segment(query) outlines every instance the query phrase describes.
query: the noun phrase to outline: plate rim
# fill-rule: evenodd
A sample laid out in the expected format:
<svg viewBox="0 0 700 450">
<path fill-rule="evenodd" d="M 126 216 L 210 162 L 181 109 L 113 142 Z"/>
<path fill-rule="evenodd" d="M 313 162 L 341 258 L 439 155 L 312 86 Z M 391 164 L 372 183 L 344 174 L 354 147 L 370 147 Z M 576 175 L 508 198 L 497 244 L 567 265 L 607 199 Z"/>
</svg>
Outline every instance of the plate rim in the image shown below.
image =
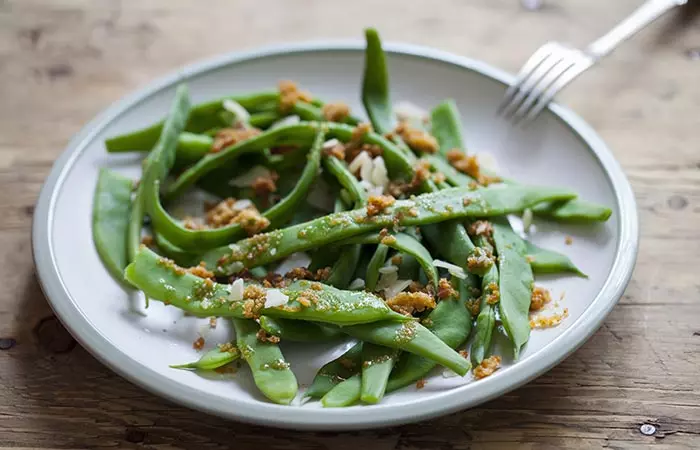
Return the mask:
<svg viewBox="0 0 700 450">
<path fill-rule="evenodd" d="M 621 297 L 633 273 L 639 242 L 638 217 L 635 199 L 630 183 L 612 153 L 602 139 L 585 121 L 569 109 L 557 104 L 550 104 L 548 109 L 581 139 L 597 159 L 611 183 L 619 214 L 617 233 L 619 238 L 615 257 L 608 277 L 592 302 L 576 322 L 532 357 L 519 363 L 521 368 L 506 378 L 495 377 L 480 381 L 479 394 L 472 396 L 447 395 L 461 388 L 451 389 L 407 405 L 375 405 L 369 408 L 333 409 L 304 409 L 265 403 L 244 403 L 245 408 L 236 409 L 237 401 L 219 399 L 211 393 L 203 393 L 173 380 L 164 379 L 151 369 L 118 350 L 91 325 L 90 321 L 72 300 L 56 267 L 51 237 L 56 194 L 72 165 L 85 148 L 84 144 L 122 113 L 155 93 L 191 76 L 233 64 L 282 55 L 324 51 L 357 51 L 365 48 L 364 42 L 356 40 L 323 40 L 317 41 L 270 45 L 251 50 L 228 53 L 187 65 L 181 69 L 160 77 L 114 103 L 97 115 L 74 136 L 54 164 L 42 187 L 36 204 L 32 227 L 32 252 L 39 283 L 52 309 L 76 340 L 97 359 L 117 374 L 154 394 L 190 408 L 242 422 L 299 430 L 344 430 L 378 428 L 420 421 L 473 407 L 511 391 L 549 370 L 576 350 L 592 336 Z M 429 47 L 403 43 L 389 43 L 384 46 L 388 53 L 411 56 L 451 65 L 473 71 L 505 85 L 513 82 L 513 76 L 484 62 Z"/>
</svg>

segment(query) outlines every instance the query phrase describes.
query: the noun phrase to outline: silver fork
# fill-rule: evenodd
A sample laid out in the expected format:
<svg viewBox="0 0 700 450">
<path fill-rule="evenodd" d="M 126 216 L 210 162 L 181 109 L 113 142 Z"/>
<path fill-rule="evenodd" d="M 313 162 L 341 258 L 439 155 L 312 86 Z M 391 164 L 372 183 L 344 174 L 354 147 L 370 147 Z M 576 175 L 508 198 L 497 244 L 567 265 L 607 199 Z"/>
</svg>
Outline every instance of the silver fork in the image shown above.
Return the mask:
<svg viewBox="0 0 700 450">
<path fill-rule="evenodd" d="M 630 15 L 606 34 L 581 50 L 552 41 L 545 44 L 534 53 L 520 70 L 515 81 L 507 90 L 498 112 L 517 123 L 530 121 L 536 117 L 547 105 L 557 93 L 575 78 L 624 41 L 672 8 L 685 4 L 688 0 L 648 0 Z"/>
</svg>

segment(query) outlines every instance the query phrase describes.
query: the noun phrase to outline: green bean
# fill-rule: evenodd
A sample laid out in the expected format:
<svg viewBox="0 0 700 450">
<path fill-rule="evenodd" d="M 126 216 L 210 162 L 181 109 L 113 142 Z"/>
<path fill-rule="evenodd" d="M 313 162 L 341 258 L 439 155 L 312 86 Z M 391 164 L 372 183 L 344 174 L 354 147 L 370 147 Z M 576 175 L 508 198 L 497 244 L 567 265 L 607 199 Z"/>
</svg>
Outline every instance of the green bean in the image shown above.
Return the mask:
<svg viewBox="0 0 700 450">
<path fill-rule="evenodd" d="M 447 100 L 440 104 L 431 111 L 431 134 L 439 141 L 439 153 L 444 156 L 449 150 L 456 149 L 464 150 L 462 132 L 461 119 L 454 100 Z"/>
<path fill-rule="evenodd" d="M 362 360 L 361 357 L 363 343 L 359 342 L 339 357 L 323 366 L 317 373 L 309 388 L 305 391 L 304 396 L 312 398 L 321 398 L 335 386 L 359 372 Z"/>
<path fill-rule="evenodd" d="M 366 273 L 365 284 L 365 290 L 372 292 L 376 290 L 376 289 L 380 274 L 379 269 L 384 266 L 388 253 L 389 247 L 379 243 L 368 264 Z"/>
<path fill-rule="evenodd" d="M 453 186 L 466 187 L 476 182 L 473 178 L 457 170 L 453 167 L 445 160 L 439 157 L 432 155 L 424 155 L 421 159 L 428 162 L 435 171 L 443 174 L 448 182 Z"/>
<path fill-rule="evenodd" d="M 475 335 L 470 350 L 471 363 L 476 366 L 487 356 L 490 350 L 493 331 L 495 327 L 496 313 L 496 307 L 494 302 L 498 301 L 498 293 L 499 275 L 497 265 L 492 265 L 482 279 L 482 292 L 480 300 L 480 308 L 476 322 Z M 493 252 L 492 246 L 484 236 L 478 236 L 477 241 L 478 246 L 489 251 Z"/>
<path fill-rule="evenodd" d="M 179 135 L 176 151 L 176 156 L 175 167 L 185 167 L 194 163 L 195 163 L 211 151 L 214 139 L 204 134 L 197 134 L 188 132 L 184 132 Z"/>
<path fill-rule="evenodd" d="M 526 240 L 527 252 L 527 257 L 534 274 L 549 274 L 565 272 L 573 273 L 584 278 L 589 277 L 579 269 L 567 256 L 555 251 L 541 248 Z"/>
<path fill-rule="evenodd" d="M 243 319 L 233 319 L 239 351 L 250 367 L 256 386 L 269 399 L 280 404 L 290 404 L 298 392 L 298 385 L 295 375 L 290 369 L 281 352 L 278 345 L 270 342 L 261 342 L 256 335 L 260 329 L 256 321 Z"/>
<path fill-rule="evenodd" d="M 340 289 L 346 289 L 352 280 L 353 275 L 360 259 L 362 249 L 361 245 L 350 245 L 343 248 L 339 257 L 332 267 L 329 277 L 325 282 L 330 285 Z"/>
<path fill-rule="evenodd" d="M 197 181 L 216 168 L 224 166 L 246 154 L 263 152 L 265 149 L 278 146 L 293 145 L 310 146 L 321 128 L 307 123 L 288 125 L 272 129 L 214 153 L 209 153 L 184 172 L 170 185 L 166 194 L 166 199 L 173 199 L 182 194 Z"/>
<path fill-rule="evenodd" d="M 152 217 L 154 228 L 175 245 L 185 250 L 203 250 L 226 244 L 244 236 L 245 232 L 242 226 L 237 223 L 214 229 L 193 230 L 186 228 L 169 215 L 157 198 L 157 191 L 152 191 L 152 206 L 153 204 Z M 316 178 L 320 164 L 322 146 L 324 134 L 319 132 L 308 156 L 308 161 L 301 176 L 294 189 L 279 202 L 263 213 L 263 217 L 267 218 L 270 222 L 270 228 L 274 228 L 282 224 L 292 216 L 299 205 L 304 201 Z"/>
<path fill-rule="evenodd" d="M 323 160 L 324 168 L 335 177 L 342 187 L 348 191 L 355 203 L 355 207 L 358 208 L 367 201 L 367 197 L 366 192 L 359 184 L 356 177 L 348 171 L 347 164 L 339 159 L 329 155 L 324 155 Z"/>
<path fill-rule="evenodd" d="M 409 319 L 396 313 L 386 306 L 382 299 L 368 292 L 345 291 L 316 282 L 312 287 L 311 282 L 303 280 L 293 282 L 279 291 L 288 297 L 286 305 L 271 307 L 262 307 L 249 300 L 230 300 L 231 286 L 213 282 L 195 276 L 174 265 L 171 261 L 159 256 L 147 248 L 142 248 L 134 260 L 125 270 L 125 278 L 151 298 L 174 306 L 196 316 L 205 317 L 215 316 L 226 317 L 249 318 L 257 312 L 273 317 L 300 319 L 342 325 L 365 323 L 386 319 L 399 320 Z"/>
<path fill-rule="evenodd" d="M 610 208 L 594 203 L 579 199 L 573 201 L 547 202 L 539 204 L 532 208 L 533 212 L 538 215 L 560 221 L 583 222 L 605 221 L 611 216 L 612 212 Z"/>
<path fill-rule="evenodd" d="M 127 232 L 129 225 L 129 218 L 131 206 L 131 195 L 133 187 L 133 181 L 114 172 L 106 169 L 100 169 L 94 199 L 92 221 L 92 233 L 96 249 L 106 268 L 115 279 L 122 282 L 124 269 L 128 263 L 127 244 Z"/>
<path fill-rule="evenodd" d="M 171 368 L 183 369 L 206 370 L 214 370 L 232 362 L 240 358 L 240 353 L 238 349 L 230 344 L 226 346 L 218 346 L 204 354 L 200 359 L 194 362 L 184 364 L 170 365 Z"/>
<path fill-rule="evenodd" d="M 260 327 L 270 334 L 279 337 L 284 341 L 301 342 L 322 342 L 336 339 L 343 334 L 335 328 L 330 328 L 311 322 L 277 318 L 277 319 L 264 315 L 259 318 Z"/>
<path fill-rule="evenodd" d="M 307 250 L 386 227 L 424 225 L 457 218 L 498 216 L 523 209 L 543 201 L 560 198 L 572 198 L 575 194 L 560 189 L 552 188 L 517 186 L 490 186 L 485 188 L 473 191 L 467 188 L 453 188 L 418 196 L 411 200 L 399 200 L 379 214 L 369 217 L 365 209 L 334 213 L 309 222 L 254 236 L 231 245 L 205 253 L 201 258 L 211 267 L 216 267 L 217 272 L 224 275 L 235 273 L 243 268 L 266 264 L 297 252 Z"/>
<path fill-rule="evenodd" d="M 361 376 L 357 374 L 337 384 L 327 393 L 322 397 L 321 402 L 324 407 L 342 407 L 349 406 L 355 403 L 360 399 L 361 389 Z"/>
<path fill-rule="evenodd" d="M 141 237 L 141 231 L 145 214 L 151 210 L 152 197 L 158 197 L 158 183 L 163 181 L 167 175 L 175 160 L 175 152 L 178 138 L 183 129 L 188 118 L 190 106 L 188 91 L 186 85 L 180 85 L 177 89 L 175 98 L 171 107 L 170 112 L 162 128 L 162 132 L 157 140 L 155 146 L 144 161 L 143 175 L 132 204 L 132 208 L 127 237 L 127 248 L 129 260 L 133 259 L 140 245 Z"/>
<path fill-rule="evenodd" d="M 426 318 L 422 320 L 424 326 L 450 348 L 455 349 L 464 344 L 471 330 L 472 322 L 472 316 L 466 305 L 466 300 L 470 294 L 469 290 L 477 286 L 478 281 L 475 276 L 468 274 L 468 279 L 460 280 L 453 277 L 451 281 L 458 294 L 455 298 L 449 297 L 439 302 L 434 310 L 429 313 Z M 415 354 L 403 353 L 400 357 L 390 377 L 387 387 L 387 393 L 409 385 L 425 377 L 437 364 L 432 360 Z"/>
<path fill-rule="evenodd" d="M 372 344 L 366 343 L 363 347 L 362 355 L 361 390 L 360 398 L 363 402 L 374 404 L 378 403 L 384 395 L 390 373 L 398 356 L 397 350 Z"/>
<path fill-rule="evenodd" d="M 400 260 L 401 260 L 398 265 L 398 274 L 400 279 L 404 279 L 413 280 L 417 279 L 420 275 L 421 266 L 417 259 L 411 255 L 405 254 L 399 254 Z"/>
<path fill-rule="evenodd" d="M 391 131 L 393 122 L 387 65 L 385 56 L 379 36 L 375 29 L 369 28 L 365 30 L 366 44 L 362 89 L 362 101 L 374 129 L 383 135 Z"/>
<path fill-rule="evenodd" d="M 493 225 L 493 237 L 498 255 L 499 285 L 500 299 L 499 304 L 500 316 L 504 327 L 514 347 L 514 357 L 518 357 L 521 347 L 528 341 L 530 333 L 529 310 L 531 299 L 533 279 L 532 271 L 526 259 L 526 246 L 523 240 L 512 231 L 510 227 L 506 224 L 495 221 Z"/>
<path fill-rule="evenodd" d="M 279 101 L 279 92 L 262 92 L 240 96 L 232 96 L 200 104 L 193 108 L 184 128 L 188 132 L 199 133 L 215 127 L 224 125 L 219 117 L 224 99 L 231 99 L 250 111 L 254 111 L 256 107 Z M 158 140 L 164 127 L 164 120 L 149 127 L 129 133 L 107 139 L 105 143 L 108 152 L 151 151 Z"/>
<path fill-rule="evenodd" d="M 179 265 L 185 267 L 190 267 L 199 263 L 198 255 L 184 250 L 178 247 L 156 232 L 153 237 L 160 254 L 175 261 Z M 122 278 L 123 276 L 123 270 L 122 272 Z"/>
<path fill-rule="evenodd" d="M 432 360 L 452 370 L 461 375 L 465 375 L 470 368 L 470 363 L 417 321 L 396 322 L 388 321 L 375 322 L 377 323 L 348 326 L 341 327 L 341 331 L 363 341 L 391 348 L 410 352 Z"/>
<path fill-rule="evenodd" d="M 402 253 L 412 256 L 419 262 L 423 270 L 426 274 L 430 283 L 437 287 L 438 281 L 438 274 L 437 270 L 433 264 L 433 259 L 428 251 L 418 240 L 407 234 L 403 233 L 397 233 L 393 235 L 382 236 L 380 233 L 371 233 L 352 238 L 344 242 L 346 244 L 375 244 L 384 245 L 397 250 Z"/>
</svg>

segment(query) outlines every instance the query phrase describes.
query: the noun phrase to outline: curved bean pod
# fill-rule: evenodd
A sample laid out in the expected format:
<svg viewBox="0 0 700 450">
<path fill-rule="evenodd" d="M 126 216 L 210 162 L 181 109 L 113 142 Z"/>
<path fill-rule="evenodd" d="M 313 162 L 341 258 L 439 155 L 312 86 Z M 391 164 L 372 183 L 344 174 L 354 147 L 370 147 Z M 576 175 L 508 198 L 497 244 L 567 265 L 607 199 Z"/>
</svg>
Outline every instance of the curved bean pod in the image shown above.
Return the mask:
<svg viewBox="0 0 700 450">
<path fill-rule="evenodd" d="M 160 257 L 144 246 L 139 252 L 134 260 L 125 270 L 125 278 L 132 284 L 143 291 L 147 297 L 172 305 L 193 315 L 203 317 L 217 316 L 224 317 L 251 318 L 257 313 L 274 317 L 308 320 L 339 325 L 367 323 L 387 319 L 405 321 L 409 318 L 396 313 L 386 306 L 381 298 L 363 291 L 343 291 L 327 285 L 303 280 L 296 281 L 279 291 L 289 298 L 283 306 L 265 307 L 250 300 L 233 300 L 229 298 L 232 286 L 213 282 L 197 277 L 174 265 L 172 261 Z"/>
<path fill-rule="evenodd" d="M 257 334 L 260 328 L 255 321 L 246 319 L 233 319 L 236 332 L 238 349 L 248 364 L 253 375 L 254 381 L 259 390 L 269 399 L 277 403 L 289 405 L 298 392 L 298 385 L 295 375 L 290 369 L 281 352 L 278 345 L 270 342 L 262 342 L 258 339 Z"/>
<path fill-rule="evenodd" d="M 433 259 L 429 252 L 418 240 L 407 234 L 403 233 L 398 233 L 389 236 L 383 237 L 378 233 L 372 233 L 355 237 L 343 242 L 343 244 L 378 244 L 386 246 L 413 257 L 417 260 L 428 278 L 429 282 L 436 286 L 438 282 L 438 274 L 437 270 L 433 264 Z M 383 260 L 387 259 L 384 256 Z"/>
<path fill-rule="evenodd" d="M 363 343 L 359 342 L 339 357 L 323 366 L 317 373 L 308 389 L 305 391 L 304 395 L 311 398 L 321 398 L 338 384 L 359 372 L 361 365 L 361 355 Z"/>
<path fill-rule="evenodd" d="M 92 231 L 93 239 L 97 252 L 105 266 L 113 277 L 123 283 L 123 271 L 128 263 L 127 242 L 127 233 L 129 226 L 129 219 L 131 208 L 131 195 L 134 182 L 130 179 L 122 176 L 115 172 L 105 169 L 100 169 L 93 202 Z"/>
<path fill-rule="evenodd" d="M 496 305 L 489 301 L 498 290 L 499 278 L 498 268 L 493 264 L 485 274 L 482 279 L 481 288 L 480 308 L 476 322 L 475 335 L 470 350 L 471 363 L 475 366 L 480 364 L 490 351 L 492 336 L 495 327 L 496 313 Z M 479 247 L 493 251 L 493 249 L 487 239 L 482 236 L 478 236 L 477 241 Z"/>
<path fill-rule="evenodd" d="M 549 274 L 565 272 L 573 273 L 584 278 L 589 277 L 579 269 L 567 256 L 552 250 L 544 249 L 526 240 L 527 258 L 534 273 L 537 274 Z"/>
<path fill-rule="evenodd" d="M 499 284 L 500 299 L 499 304 L 500 315 L 505 329 L 513 345 L 515 358 L 517 358 L 522 347 L 528 340 L 530 335 L 529 310 L 534 280 L 531 267 L 526 258 L 526 246 L 524 242 L 507 224 L 493 221 L 493 238 L 498 256 Z"/>
<path fill-rule="evenodd" d="M 321 402 L 324 407 L 342 407 L 349 406 L 355 403 L 360 399 L 361 389 L 361 376 L 356 374 L 334 386 L 334 387 L 321 398 Z"/>
<path fill-rule="evenodd" d="M 230 363 L 240 358 L 240 352 L 236 347 L 232 347 L 226 350 L 222 350 L 221 347 L 217 347 L 205 353 L 198 361 L 184 364 L 170 365 L 171 368 L 183 369 L 206 370 L 213 370 Z"/>
<path fill-rule="evenodd" d="M 282 340 L 296 342 L 322 342 L 336 339 L 343 334 L 335 328 L 326 327 L 312 322 L 277 318 L 277 319 L 264 315 L 259 318 L 260 327 L 270 334 L 281 338 Z"/>
</svg>

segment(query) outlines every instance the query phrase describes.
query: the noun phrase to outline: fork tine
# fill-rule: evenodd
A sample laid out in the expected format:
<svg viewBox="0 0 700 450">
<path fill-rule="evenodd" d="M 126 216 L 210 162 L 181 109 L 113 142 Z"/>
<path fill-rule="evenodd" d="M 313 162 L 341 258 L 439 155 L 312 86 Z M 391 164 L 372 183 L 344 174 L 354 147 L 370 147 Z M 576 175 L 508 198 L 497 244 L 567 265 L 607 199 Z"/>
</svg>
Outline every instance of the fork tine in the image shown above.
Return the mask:
<svg viewBox="0 0 700 450">
<path fill-rule="evenodd" d="M 554 44 L 550 42 L 543 45 L 535 51 L 522 67 L 516 77 L 514 83 L 509 86 L 499 107 L 497 112 L 501 113 L 509 104 L 520 88 L 523 83 L 530 74 L 534 70 L 551 54 Z"/>
<path fill-rule="evenodd" d="M 512 115 L 514 122 L 518 123 L 525 117 L 530 109 L 537 101 L 557 79 L 569 69 L 577 63 L 576 55 L 570 53 L 564 55 L 562 59 L 545 74 L 533 88 L 529 90 L 527 97 L 516 111 Z"/>
<path fill-rule="evenodd" d="M 547 58 L 533 71 L 529 75 L 519 88 L 517 93 L 511 100 L 507 107 L 503 110 L 502 114 L 506 117 L 512 117 L 514 112 L 520 107 L 522 103 L 532 90 L 563 58 L 561 51 L 556 51 L 549 54 Z"/>
<path fill-rule="evenodd" d="M 549 103 L 560 90 L 571 82 L 576 77 L 593 64 L 590 60 L 583 60 L 574 65 L 569 67 L 539 98 L 537 102 L 531 110 L 526 115 L 525 120 L 529 121 L 535 118 Z"/>
</svg>

